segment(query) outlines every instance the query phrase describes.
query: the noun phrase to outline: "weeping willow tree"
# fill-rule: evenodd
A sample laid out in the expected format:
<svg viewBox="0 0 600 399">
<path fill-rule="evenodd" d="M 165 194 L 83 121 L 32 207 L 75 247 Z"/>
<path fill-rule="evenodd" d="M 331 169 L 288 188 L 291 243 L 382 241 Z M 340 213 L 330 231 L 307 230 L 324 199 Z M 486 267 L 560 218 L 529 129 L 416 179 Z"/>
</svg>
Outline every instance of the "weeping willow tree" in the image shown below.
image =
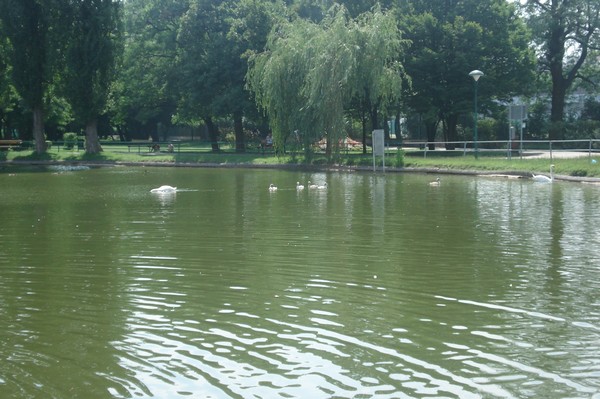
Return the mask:
<svg viewBox="0 0 600 399">
<path fill-rule="evenodd" d="M 319 33 L 318 26 L 307 20 L 298 19 L 293 23 L 284 23 L 278 26 L 274 32 L 268 38 L 266 51 L 250 58 L 249 70 L 247 76 L 248 87 L 255 93 L 257 104 L 268 114 L 273 136 L 274 146 L 280 149 L 294 131 L 298 133 L 306 150 L 310 147 L 312 134 L 307 130 L 313 127 L 308 114 L 303 109 L 306 103 L 305 92 L 305 81 L 310 67 L 308 53 L 310 49 L 308 45 Z M 298 131 L 302 126 L 302 132 Z"/>
<path fill-rule="evenodd" d="M 340 144 L 345 136 L 345 117 L 347 108 L 352 98 L 368 92 L 370 97 L 376 96 L 381 101 L 390 102 L 400 90 L 402 82 L 400 64 L 393 61 L 401 56 L 401 42 L 399 33 L 391 18 L 376 10 L 355 20 L 349 18 L 345 8 L 337 4 L 319 24 L 300 19 L 284 23 L 274 29 L 269 38 L 266 51 L 251 58 L 247 79 L 249 87 L 255 94 L 257 102 L 268 115 L 276 147 L 283 147 L 293 133 L 301 141 L 307 160 L 312 157 L 312 145 L 323 138 L 327 139 L 326 154 L 330 160 L 335 159 L 339 153 Z M 369 64 L 365 62 L 364 57 L 369 57 Z M 382 65 L 379 69 L 373 65 Z"/>
<path fill-rule="evenodd" d="M 398 61 L 409 45 L 409 41 L 402 39 L 398 31 L 396 18 L 392 15 L 383 13 L 377 8 L 373 12 L 361 14 L 358 18 L 355 31 L 355 40 L 360 48 L 360 52 L 352 82 L 352 112 L 358 115 L 361 121 L 362 129 L 363 152 L 366 152 L 367 120 L 370 120 L 372 129 L 379 129 L 380 112 L 386 112 L 385 116 L 398 113 L 399 101 L 403 83 L 410 83 L 410 78 L 406 75 L 403 65 Z"/>
</svg>

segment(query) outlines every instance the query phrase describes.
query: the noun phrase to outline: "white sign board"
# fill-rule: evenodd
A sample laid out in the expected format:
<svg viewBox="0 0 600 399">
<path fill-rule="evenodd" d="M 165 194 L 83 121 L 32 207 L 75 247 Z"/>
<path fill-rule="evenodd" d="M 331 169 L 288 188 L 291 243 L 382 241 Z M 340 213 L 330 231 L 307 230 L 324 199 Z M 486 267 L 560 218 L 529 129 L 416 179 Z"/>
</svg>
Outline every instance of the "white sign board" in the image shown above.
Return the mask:
<svg viewBox="0 0 600 399">
<path fill-rule="evenodd" d="M 377 156 L 383 157 L 382 160 L 383 169 L 385 172 L 385 162 L 384 139 L 384 129 L 376 129 L 378 130 L 373 130 L 372 135 L 373 160 L 373 170 L 376 170 L 375 164 L 375 160 Z"/>
<path fill-rule="evenodd" d="M 375 156 L 383 156 L 384 154 L 384 130 L 382 129 L 376 129 L 378 130 L 373 130 L 372 136 L 373 146 L 373 152 Z"/>
<path fill-rule="evenodd" d="M 527 106 L 525 105 L 510 105 L 509 108 L 509 121 L 522 121 L 526 119 L 527 119 Z"/>
</svg>

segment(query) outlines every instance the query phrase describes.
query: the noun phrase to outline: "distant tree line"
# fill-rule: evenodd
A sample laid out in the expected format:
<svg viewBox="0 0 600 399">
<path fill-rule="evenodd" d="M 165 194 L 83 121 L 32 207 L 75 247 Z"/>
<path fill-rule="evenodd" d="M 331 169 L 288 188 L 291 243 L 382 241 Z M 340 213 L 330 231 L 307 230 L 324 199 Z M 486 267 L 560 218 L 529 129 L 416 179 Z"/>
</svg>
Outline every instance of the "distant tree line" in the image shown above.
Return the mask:
<svg viewBox="0 0 600 399">
<path fill-rule="evenodd" d="M 102 152 L 100 137 L 168 139 L 166 132 L 174 126 L 202 127 L 216 152 L 225 136 L 230 137 L 237 151 L 244 152 L 249 141 L 258 140 L 271 131 L 277 149 L 300 149 L 310 158 L 314 143 L 325 138 L 327 155 L 335 159 L 346 136 L 361 140 L 365 151 L 372 129 L 398 130 L 400 126 L 422 139 L 452 141 L 470 138 L 473 114 L 473 82 L 468 73 L 476 68 L 485 72 L 477 86 L 482 137 L 496 140 L 508 135 L 506 105 L 517 96 L 531 102 L 529 133 L 552 139 L 564 137 L 565 123 L 574 122 L 566 107 L 569 92 L 579 87 L 597 93 L 600 37 L 600 0 L 439 0 L 355 0 L 349 1 L 303 0 L 0 0 L 0 134 L 4 138 L 18 137 L 34 141 L 36 153 L 44 153 L 47 139 L 60 141 L 65 132 L 84 132 L 86 152 Z M 588 99 L 578 119 L 594 122 L 583 134 L 598 135 L 599 100 Z"/>
</svg>

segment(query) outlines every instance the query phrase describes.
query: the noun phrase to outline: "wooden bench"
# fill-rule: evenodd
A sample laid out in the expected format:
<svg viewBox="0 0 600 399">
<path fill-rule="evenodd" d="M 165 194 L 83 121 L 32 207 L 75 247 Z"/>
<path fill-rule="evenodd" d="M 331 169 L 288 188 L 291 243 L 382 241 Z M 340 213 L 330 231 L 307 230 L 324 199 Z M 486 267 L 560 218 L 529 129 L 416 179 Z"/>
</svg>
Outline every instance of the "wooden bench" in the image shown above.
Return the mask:
<svg viewBox="0 0 600 399">
<path fill-rule="evenodd" d="M 10 140 L 0 140 L 0 150 L 5 151 L 9 150 L 10 149 L 21 149 L 22 147 L 22 140 L 12 139 Z"/>
</svg>

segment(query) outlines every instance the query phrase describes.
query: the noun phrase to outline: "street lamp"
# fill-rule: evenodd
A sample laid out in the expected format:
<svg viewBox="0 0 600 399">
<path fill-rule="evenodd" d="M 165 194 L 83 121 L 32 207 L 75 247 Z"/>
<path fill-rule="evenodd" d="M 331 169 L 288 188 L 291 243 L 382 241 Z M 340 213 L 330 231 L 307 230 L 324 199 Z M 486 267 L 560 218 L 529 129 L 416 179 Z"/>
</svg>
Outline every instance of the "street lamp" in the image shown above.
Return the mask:
<svg viewBox="0 0 600 399">
<path fill-rule="evenodd" d="M 477 83 L 480 77 L 484 75 L 483 71 L 477 70 L 472 70 L 469 74 L 474 80 L 474 144 L 475 158 L 478 159 L 478 146 L 477 142 L 478 138 L 477 127 L 478 122 L 477 101 Z"/>
</svg>

